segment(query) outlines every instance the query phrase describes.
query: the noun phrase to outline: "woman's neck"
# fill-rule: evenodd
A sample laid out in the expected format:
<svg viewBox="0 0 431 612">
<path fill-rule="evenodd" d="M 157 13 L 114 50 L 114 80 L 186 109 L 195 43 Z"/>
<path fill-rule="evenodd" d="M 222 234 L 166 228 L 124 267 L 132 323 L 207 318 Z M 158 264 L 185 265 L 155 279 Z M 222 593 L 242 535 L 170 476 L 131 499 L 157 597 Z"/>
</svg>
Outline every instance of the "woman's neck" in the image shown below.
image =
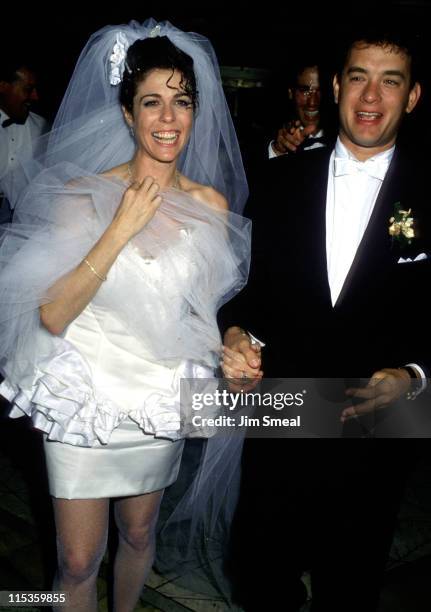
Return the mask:
<svg viewBox="0 0 431 612">
<path fill-rule="evenodd" d="M 139 154 L 135 154 L 128 164 L 128 173 L 131 180 L 141 182 L 146 176 L 150 176 L 155 179 L 162 189 L 172 187 L 178 187 L 179 177 L 175 162 L 169 163 L 162 163 L 139 156 Z"/>
</svg>

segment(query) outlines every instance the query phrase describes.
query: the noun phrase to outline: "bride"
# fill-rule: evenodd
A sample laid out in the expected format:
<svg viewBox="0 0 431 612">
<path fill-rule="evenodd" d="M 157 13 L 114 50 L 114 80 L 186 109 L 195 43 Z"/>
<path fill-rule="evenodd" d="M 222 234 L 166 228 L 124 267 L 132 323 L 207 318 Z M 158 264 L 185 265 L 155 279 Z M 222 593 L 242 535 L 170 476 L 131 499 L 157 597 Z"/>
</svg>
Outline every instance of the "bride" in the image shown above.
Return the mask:
<svg viewBox="0 0 431 612">
<path fill-rule="evenodd" d="M 114 571 L 114 606 L 117 611 L 133 610 L 155 555 L 155 525 L 164 489 L 177 478 L 183 445 L 184 415 L 180 412 L 179 387 L 181 378 L 211 378 L 219 360 L 221 344 L 216 322 L 216 310 L 245 284 L 248 267 L 249 225 L 245 219 L 229 211 L 229 204 L 239 213 L 248 191 L 236 139 L 220 83 L 216 61 L 209 40 L 151 21 L 101 29 L 93 35 L 81 55 L 50 134 L 41 140 L 36 157 L 22 161 L 21 173 L 13 175 L 10 197 L 20 192 L 13 225 L 4 234 L 0 249 L 0 367 L 5 378 L 0 391 L 12 404 L 11 417 L 29 414 L 42 433 L 57 530 L 58 568 L 54 589 L 70 593 L 66 610 L 97 610 L 96 579 L 107 541 L 109 498 L 115 498 L 115 518 L 120 536 Z"/>
</svg>

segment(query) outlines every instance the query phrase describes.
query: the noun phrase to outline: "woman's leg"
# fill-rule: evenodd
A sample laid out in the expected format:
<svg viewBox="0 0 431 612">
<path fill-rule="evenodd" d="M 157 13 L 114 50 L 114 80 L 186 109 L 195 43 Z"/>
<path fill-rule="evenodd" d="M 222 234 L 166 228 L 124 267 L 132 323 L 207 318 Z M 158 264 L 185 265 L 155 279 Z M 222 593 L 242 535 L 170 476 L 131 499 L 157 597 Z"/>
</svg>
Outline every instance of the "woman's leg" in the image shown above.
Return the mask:
<svg viewBox="0 0 431 612">
<path fill-rule="evenodd" d="M 114 606 L 115 612 L 132 612 L 141 593 L 146 579 L 153 563 L 155 550 L 155 530 L 159 509 L 163 494 L 163 490 L 138 496 L 120 499 L 115 502 L 115 518 L 119 533 L 119 542 L 114 569 Z"/>
<path fill-rule="evenodd" d="M 109 499 L 98 499 L 94 500 L 80 499 L 69 500 L 53 498 L 57 537 L 58 572 L 54 584 L 54 589 L 68 592 L 69 596 L 68 605 L 53 609 L 62 612 L 69 610 L 76 612 L 88 612 L 97 611 L 97 593 L 96 584 L 99 567 L 106 548 L 108 529 Z"/>
</svg>

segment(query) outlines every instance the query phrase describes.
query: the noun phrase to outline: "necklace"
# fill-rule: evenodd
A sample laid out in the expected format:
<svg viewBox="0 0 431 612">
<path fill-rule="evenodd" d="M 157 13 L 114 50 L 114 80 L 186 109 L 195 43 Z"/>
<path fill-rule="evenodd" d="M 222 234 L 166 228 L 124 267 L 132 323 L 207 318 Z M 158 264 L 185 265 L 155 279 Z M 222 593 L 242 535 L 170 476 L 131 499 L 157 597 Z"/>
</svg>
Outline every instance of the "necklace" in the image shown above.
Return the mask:
<svg viewBox="0 0 431 612">
<path fill-rule="evenodd" d="M 180 181 L 180 174 L 178 170 L 176 168 L 174 176 L 174 181 L 171 187 L 175 189 L 181 190 Z M 132 183 L 133 179 L 133 176 L 131 163 L 130 160 L 127 164 L 127 169 L 129 177 L 129 183 Z"/>
</svg>

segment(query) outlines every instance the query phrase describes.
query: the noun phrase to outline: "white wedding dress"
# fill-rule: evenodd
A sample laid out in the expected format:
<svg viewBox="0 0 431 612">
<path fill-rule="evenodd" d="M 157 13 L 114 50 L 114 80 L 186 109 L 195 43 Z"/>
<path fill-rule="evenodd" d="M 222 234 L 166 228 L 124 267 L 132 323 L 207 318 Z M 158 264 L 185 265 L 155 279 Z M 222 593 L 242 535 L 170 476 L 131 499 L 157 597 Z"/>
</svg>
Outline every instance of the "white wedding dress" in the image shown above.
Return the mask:
<svg viewBox="0 0 431 612">
<path fill-rule="evenodd" d="M 234 256 L 225 223 L 220 215 L 186 195 L 172 190 L 159 217 L 159 226 L 153 225 L 153 240 L 138 240 L 127 245 L 110 270 L 107 280 L 87 307 L 67 328 L 63 336 L 56 338 L 39 325 L 35 335 L 42 357 L 17 380 L 6 379 L 0 387 L 0 391 L 13 405 L 10 416 L 30 415 L 36 427 L 43 432 L 51 495 L 62 498 L 99 498 L 136 495 L 165 488 L 177 478 L 183 446 L 181 426 L 184 419 L 180 409 L 180 382 L 182 378 L 208 378 L 213 376 L 220 342 L 215 318 L 217 305 L 225 292 L 244 280 L 238 272 L 239 260 Z M 167 242 L 154 240 L 154 236 L 163 236 L 167 233 Z M 245 231 L 242 239 L 247 246 L 249 232 Z M 217 219 L 220 227 L 213 228 L 211 218 Z"/>
</svg>

